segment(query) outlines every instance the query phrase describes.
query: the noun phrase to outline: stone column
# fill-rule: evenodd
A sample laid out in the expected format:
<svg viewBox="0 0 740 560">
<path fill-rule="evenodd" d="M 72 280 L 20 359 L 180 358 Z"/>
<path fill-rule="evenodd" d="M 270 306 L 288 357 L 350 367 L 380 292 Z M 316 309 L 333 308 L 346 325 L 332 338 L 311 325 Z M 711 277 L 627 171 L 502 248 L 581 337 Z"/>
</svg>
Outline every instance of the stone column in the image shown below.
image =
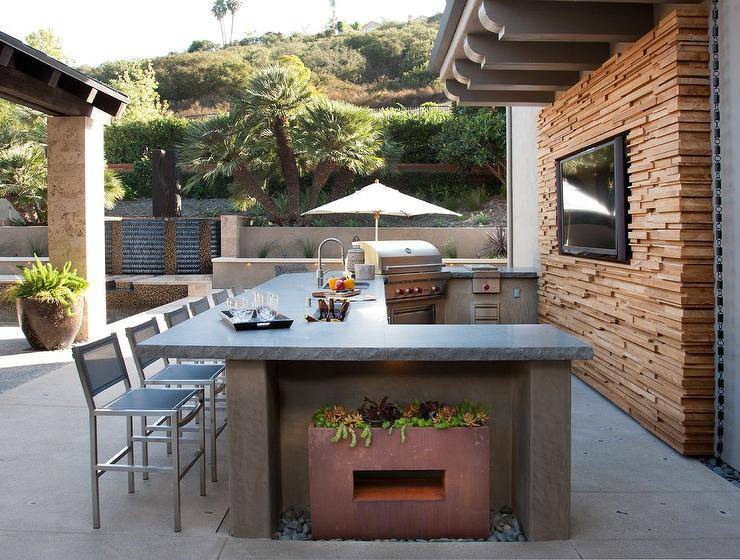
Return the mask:
<svg viewBox="0 0 740 560">
<path fill-rule="evenodd" d="M 239 257 L 239 232 L 242 219 L 241 216 L 234 214 L 226 214 L 220 216 L 221 238 L 221 257 Z"/>
<path fill-rule="evenodd" d="M 86 295 L 83 321 L 77 340 L 91 340 L 104 334 L 106 323 L 104 199 L 104 169 L 103 130 L 109 119 L 101 114 L 93 117 L 48 117 L 48 237 L 50 262 L 59 268 L 67 261 L 71 261 L 77 272 L 91 283 Z"/>
</svg>

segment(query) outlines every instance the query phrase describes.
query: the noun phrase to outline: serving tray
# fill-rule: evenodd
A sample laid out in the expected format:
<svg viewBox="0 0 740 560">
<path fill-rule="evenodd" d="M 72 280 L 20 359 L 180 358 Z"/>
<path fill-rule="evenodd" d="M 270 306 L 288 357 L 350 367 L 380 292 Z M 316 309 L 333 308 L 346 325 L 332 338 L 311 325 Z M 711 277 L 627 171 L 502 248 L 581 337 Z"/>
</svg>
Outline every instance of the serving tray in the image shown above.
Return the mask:
<svg viewBox="0 0 740 560">
<path fill-rule="evenodd" d="M 254 315 L 249 319 L 236 319 L 228 309 L 220 311 L 221 318 L 237 331 L 254 330 L 264 330 L 290 328 L 293 323 L 293 319 L 279 313 L 271 321 L 265 321 L 261 320 Z"/>
</svg>

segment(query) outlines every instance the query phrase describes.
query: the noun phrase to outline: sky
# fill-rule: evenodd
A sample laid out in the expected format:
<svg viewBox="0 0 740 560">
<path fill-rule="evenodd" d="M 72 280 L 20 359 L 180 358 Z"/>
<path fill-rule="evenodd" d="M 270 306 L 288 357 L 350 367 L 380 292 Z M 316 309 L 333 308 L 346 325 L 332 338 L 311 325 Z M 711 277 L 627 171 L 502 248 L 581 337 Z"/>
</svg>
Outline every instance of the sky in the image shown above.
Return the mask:
<svg viewBox="0 0 740 560">
<path fill-rule="evenodd" d="M 50 28 L 62 38 L 65 54 L 73 60 L 75 65 L 94 65 L 110 60 L 152 57 L 186 49 L 193 39 L 207 39 L 220 43 L 220 32 L 217 22 L 210 12 L 211 0 L 1 0 L 2 8 L 0 30 L 22 40 L 27 34 L 40 28 Z M 286 33 L 297 32 L 317 32 L 325 27 L 331 16 L 330 0 L 245 0 L 235 19 L 234 38 L 271 31 Z M 350 22 L 358 21 L 364 24 L 370 21 L 405 20 L 409 17 L 427 16 L 442 12 L 446 0 L 336 0 L 338 20 Z M 227 15 L 226 22 L 228 32 L 230 21 Z"/>
</svg>

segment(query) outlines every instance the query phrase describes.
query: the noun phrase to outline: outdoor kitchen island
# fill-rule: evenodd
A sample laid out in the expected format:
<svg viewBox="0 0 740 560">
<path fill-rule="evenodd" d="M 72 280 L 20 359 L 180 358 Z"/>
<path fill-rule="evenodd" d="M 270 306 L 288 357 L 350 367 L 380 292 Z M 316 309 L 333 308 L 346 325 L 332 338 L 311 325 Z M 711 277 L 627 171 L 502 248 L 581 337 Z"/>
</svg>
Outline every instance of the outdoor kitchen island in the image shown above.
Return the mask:
<svg viewBox="0 0 740 560">
<path fill-rule="evenodd" d="M 344 323 L 309 323 L 304 320 L 306 299 L 316 284 L 313 273 L 280 275 L 258 287 L 279 295 L 279 312 L 296 319 L 290 329 L 235 332 L 216 307 L 139 344 L 142 356 L 226 360 L 229 452 L 230 524 L 234 537 L 271 537 L 281 511 L 295 505 L 309 505 L 308 428 L 314 410 L 332 403 L 359 406 L 364 395 L 377 400 L 386 395 L 397 401 L 436 399 L 449 402 L 476 401 L 491 407 L 490 432 L 490 480 L 491 508 L 511 505 L 529 540 L 569 539 L 570 497 L 570 360 L 591 359 L 593 350 L 586 344 L 549 325 L 388 325 L 382 277 L 376 277 L 362 293 L 376 296 L 374 301 L 352 303 Z"/>
</svg>

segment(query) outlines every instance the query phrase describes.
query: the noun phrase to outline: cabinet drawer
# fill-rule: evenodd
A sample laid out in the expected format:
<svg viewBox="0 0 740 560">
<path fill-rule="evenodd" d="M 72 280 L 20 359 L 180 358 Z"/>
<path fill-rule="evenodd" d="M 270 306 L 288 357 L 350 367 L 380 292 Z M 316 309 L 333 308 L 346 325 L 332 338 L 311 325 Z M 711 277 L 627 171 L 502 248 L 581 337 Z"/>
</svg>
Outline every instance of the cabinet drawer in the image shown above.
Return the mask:
<svg viewBox="0 0 740 560">
<path fill-rule="evenodd" d="M 499 319 L 500 303 L 476 303 L 473 307 L 473 318 L 475 323 L 498 323 Z"/>
<path fill-rule="evenodd" d="M 496 294 L 500 293 L 500 275 L 496 274 L 487 275 L 481 274 L 474 274 L 472 281 L 472 289 L 474 294 Z"/>
</svg>

